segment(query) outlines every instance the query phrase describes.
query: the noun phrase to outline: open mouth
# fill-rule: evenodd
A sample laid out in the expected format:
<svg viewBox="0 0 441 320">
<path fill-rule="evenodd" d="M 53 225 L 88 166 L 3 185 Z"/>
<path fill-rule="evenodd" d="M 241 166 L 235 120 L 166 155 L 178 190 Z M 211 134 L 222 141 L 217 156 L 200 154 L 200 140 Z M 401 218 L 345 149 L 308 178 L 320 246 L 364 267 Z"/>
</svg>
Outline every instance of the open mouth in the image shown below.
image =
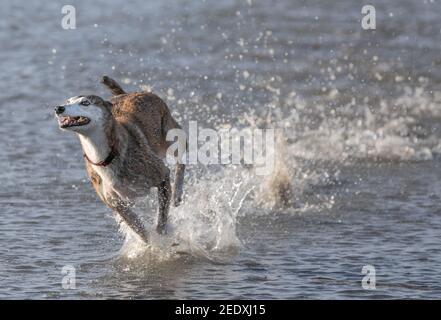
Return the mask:
<svg viewBox="0 0 441 320">
<path fill-rule="evenodd" d="M 90 119 L 86 117 L 80 116 L 76 117 L 60 117 L 59 120 L 59 124 L 61 128 L 65 128 L 77 126 L 83 126 L 89 123 L 90 121 Z"/>
</svg>

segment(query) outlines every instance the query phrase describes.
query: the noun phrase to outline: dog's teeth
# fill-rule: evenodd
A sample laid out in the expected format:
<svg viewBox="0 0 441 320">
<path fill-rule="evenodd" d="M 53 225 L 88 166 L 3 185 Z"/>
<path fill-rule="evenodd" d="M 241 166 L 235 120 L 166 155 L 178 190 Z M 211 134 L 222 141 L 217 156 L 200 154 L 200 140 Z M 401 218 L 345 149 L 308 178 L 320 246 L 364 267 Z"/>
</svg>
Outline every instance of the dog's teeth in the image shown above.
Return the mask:
<svg viewBox="0 0 441 320">
<path fill-rule="evenodd" d="M 84 125 L 88 123 L 89 121 L 89 119 L 83 116 L 79 116 L 73 117 L 66 116 L 64 117 L 60 117 L 59 120 L 60 124 L 65 127 L 78 126 Z"/>
</svg>

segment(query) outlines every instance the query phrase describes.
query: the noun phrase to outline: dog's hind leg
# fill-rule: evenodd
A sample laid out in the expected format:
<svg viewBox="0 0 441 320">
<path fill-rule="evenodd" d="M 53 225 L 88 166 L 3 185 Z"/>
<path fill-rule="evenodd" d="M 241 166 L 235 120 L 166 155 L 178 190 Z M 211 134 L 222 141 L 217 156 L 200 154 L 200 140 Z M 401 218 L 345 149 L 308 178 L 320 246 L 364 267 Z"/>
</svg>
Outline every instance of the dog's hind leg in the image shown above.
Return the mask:
<svg viewBox="0 0 441 320">
<path fill-rule="evenodd" d="M 177 163 L 176 165 L 175 174 L 172 192 L 173 205 L 176 207 L 180 204 L 182 200 L 183 188 L 185 169 L 185 164 Z"/>
<path fill-rule="evenodd" d="M 167 172 L 164 180 L 160 184 L 158 188 L 158 195 L 159 209 L 157 227 L 156 229 L 159 234 L 166 234 L 166 225 L 168 217 L 169 208 L 170 204 L 171 192 L 169 173 Z"/>
<path fill-rule="evenodd" d="M 173 184 L 172 193 L 173 204 L 176 208 L 180 203 L 182 201 L 183 187 L 186 163 L 186 155 L 188 148 L 187 136 L 186 134 L 171 116 L 165 121 L 164 128 L 165 135 L 168 143 L 169 148 L 172 144 L 177 146 L 177 149 L 172 152 L 166 150 L 169 155 L 175 158 L 176 163 L 174 180 Z M 177 142 L 171 142 L 168 138 L 168 133 L 172 132 L 171 137 L 177 137 Z"/>
</svg>

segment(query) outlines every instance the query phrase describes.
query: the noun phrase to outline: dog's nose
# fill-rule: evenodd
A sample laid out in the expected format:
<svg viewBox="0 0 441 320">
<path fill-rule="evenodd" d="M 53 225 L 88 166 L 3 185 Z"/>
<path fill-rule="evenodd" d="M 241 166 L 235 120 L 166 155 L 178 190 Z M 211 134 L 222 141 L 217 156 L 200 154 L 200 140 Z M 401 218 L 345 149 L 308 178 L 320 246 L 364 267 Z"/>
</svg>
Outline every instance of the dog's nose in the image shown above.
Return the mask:
<svg viewBox="0 0 441 320">
<path fill-rule="evenodd" d="M 57 114 L 61 114 L 65 111 L 65 107 L 61 106 L 57 106 L 56 108 L 55 106 L 55 113 Z"/>
</svg>

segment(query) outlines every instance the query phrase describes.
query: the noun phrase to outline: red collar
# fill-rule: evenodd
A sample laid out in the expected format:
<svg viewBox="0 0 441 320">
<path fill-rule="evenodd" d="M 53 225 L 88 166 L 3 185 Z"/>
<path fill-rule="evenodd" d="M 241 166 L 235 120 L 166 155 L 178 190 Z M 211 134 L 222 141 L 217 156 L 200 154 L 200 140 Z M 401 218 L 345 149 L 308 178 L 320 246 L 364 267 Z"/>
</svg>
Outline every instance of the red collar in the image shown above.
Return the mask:
<svg viewBox="0 0 441 320">
<path fill-rule="evenodd" d="M 108 156 L 102 161 L 95 163 L 91 161 L 85 153 L 83 153 L 84 158 L 91 164 L 96 166 L 100 166 L 105 167 L 109 165 L 112 161 L 118 154 L 117 150 L 112 146 L 112 148 Z"/>
</svg>

